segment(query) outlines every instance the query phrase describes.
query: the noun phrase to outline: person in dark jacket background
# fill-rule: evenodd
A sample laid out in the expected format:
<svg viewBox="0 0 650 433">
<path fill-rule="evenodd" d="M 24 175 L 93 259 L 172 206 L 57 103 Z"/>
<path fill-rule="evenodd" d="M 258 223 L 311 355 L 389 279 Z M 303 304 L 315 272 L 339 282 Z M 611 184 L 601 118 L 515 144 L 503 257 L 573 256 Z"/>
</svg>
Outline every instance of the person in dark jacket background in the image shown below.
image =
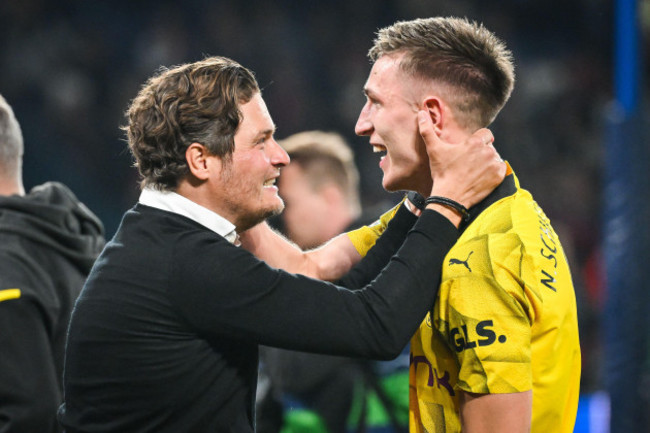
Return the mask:
<svg viewBox="0 0 650 433">
<path fill-rule="evenodd" d="M 62 376 L 65 339 L 71 310 L 94 261 L 104 245 L 104 230 L 101 222 L 64 184 L 49 182 L 34 188 L 26 195 L 22 180 L 23 139 L 19 124 L 6 100 L 0 96 L 0 432 L 47 433 L 60 431 L 56 418 L 56 411 L 62 400 Z"/>
</svg>

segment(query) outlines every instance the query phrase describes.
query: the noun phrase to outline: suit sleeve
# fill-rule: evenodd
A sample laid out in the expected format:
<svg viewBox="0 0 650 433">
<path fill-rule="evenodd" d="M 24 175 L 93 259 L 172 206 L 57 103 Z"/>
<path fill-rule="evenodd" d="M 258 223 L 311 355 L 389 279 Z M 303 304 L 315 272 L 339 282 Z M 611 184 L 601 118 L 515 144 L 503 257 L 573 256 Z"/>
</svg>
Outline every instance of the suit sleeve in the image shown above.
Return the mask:
<svg viewBox="0 0 650 433">
<path fill-rule="evenodd" d="M 409 232 L 402 246 L 375 279 L 356 291 L 332 284 L 289 273 L 270 267 L 247 252 L 224 242 L 216 243 L 210 238 L 186 239 L 175 247 L 176 259 L 169 294 L 170 299 L 187 322 L 199 332 L 221 338 L 240 339 L 270 346 L 303 351 L 380 359 L 392 359 L 400 353 L 427 313 L 434 301 L 440 280 L 442 260 L 457 238 L 459 232 L 445 217 L 427 209 Z"/>
</svg>

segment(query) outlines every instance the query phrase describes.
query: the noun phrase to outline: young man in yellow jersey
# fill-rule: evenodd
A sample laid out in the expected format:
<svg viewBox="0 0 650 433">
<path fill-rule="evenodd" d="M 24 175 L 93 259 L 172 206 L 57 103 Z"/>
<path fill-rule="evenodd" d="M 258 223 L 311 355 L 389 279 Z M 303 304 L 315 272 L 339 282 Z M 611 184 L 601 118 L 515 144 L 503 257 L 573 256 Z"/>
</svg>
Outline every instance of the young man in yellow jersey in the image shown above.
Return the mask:
<svg viewBox="0 0 650 433">
<path fill-rule="evenodd" d="M 465 215 L 459 229 L 462 235 L 443 261 L 442 279 L 435 305 L 411 340 L 410 394 L 410 432 L 572 432 L 577 410 L 581 364 L 575 295 L 568 264 L 558 238 L 545 214 L 527 191 L 522 189 L 510 166 L 502 184 L 479 204 L 467 210 L 455 203 L 447 204 Z M 481 25 L 463 19 L 438 17 L 397 23 L 379 31 L 369 55 L 374 64 L 364 89 L 367 99 L 356 125 L 356 134 L 367 136 L 375 149 L 386 153 L 379 164 L 383 171 L 383 186 L 388 190 L 414 190 L 426 196 L 433 180 L 428 177 L 427 160 L 418 131 L 417 110 L 427 110 L 436 134 L 447 143 L 461 143 L 476 130 L 490 124 L 509 98 L 514 84 L 514 70 L 511 53 L 499 39 Z"/>
<path fill-rule="evenodd" d="M 485 200 L 468 209 L 455 202 L 431 198 L 426 203 L 442 203 L 464 217 L 459 226 L 460 238 L 443 261 L 442 278 L 435 304 L 411 340 L 410 385 L 410 432 L 450 433 L 503 432 L 572 433 L 578 404 L 581 361 L 575 295 L 568 264 L 559 240 L 545 214 L 527 191 L 523 190 L 509 165 L 505 180 Z M 401 22 L 380 30 L 369 55 L 374 64 L 364 89 L 367 99 L 356 125 L 356 134 L 367 136 L 375 151 L 386 152 L 379 164 L 383 172 L 383 187 L 389 191 L 414 190 L 426 197 L 433 183 L 443 179 L 432 179 L 422 136 L 434 134 L 443 142 L 460 145 L 477 130 L 489 126 L 509 98 L 515 82 L 512 56 L 502 41 L 482 26 L 464 19 L 438 17 Z M 346 238 L 363 255 L 391 216 L 387 214 L 379 225 L 353 232 Z"/>
</svg>

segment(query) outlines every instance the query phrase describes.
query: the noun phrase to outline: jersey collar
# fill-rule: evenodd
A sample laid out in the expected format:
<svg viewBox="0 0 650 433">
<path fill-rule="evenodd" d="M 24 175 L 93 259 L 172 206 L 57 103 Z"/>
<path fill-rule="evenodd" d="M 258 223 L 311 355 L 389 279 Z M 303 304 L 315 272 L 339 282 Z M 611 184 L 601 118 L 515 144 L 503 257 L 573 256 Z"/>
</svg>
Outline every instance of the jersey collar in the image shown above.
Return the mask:
<svg viewBox="0 0 650 433">
<path fill-rule="evenodd" d="M 468 221 L 460 221 L 459 230 L 462 233 L 483 211 L 496 202 L 501 199 L 515 194 L 519 185 L 516 177 L 510 165 L 506 162 L 507 167 L 506 176 L 502 183 L 490 193 L 487 197 L 477 204 L 469 209 L 470 217 Z"/>
</svg>

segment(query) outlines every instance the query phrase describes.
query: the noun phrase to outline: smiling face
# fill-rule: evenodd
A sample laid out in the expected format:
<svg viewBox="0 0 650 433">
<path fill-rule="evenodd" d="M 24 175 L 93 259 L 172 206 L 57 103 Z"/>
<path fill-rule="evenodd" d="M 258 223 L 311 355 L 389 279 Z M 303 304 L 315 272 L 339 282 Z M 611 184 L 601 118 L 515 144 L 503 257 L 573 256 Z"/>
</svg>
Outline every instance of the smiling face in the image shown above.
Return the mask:
<svg viewBox="0 0 650 433">
<path fill-rule="evenodd" d="M 216 163 L 212 165 L 215 174 L 211 178 L 213 201 L 218 208 L 218 213 L 231 221 L 239 232 L 247 229 L 269 217 L 279 213 L 283 210 L 284 204 L 278 193 L 275 183 L 280 173 L 280 168 L 289 163 L 289 157 L 274 139 L 275 126 L 261 95 L 257 93 L 248 103 L 241 104 L 240 108 L 243 118 L 234 137 L 235 147 L 230 158 L 221 158 L 214 156 Z"/>
<path fill-rule="evenodd" d="M 388 191 L 406 190 L 429 191 L 432 185 L 425 146 L 418 129 L 417 116 L 418 105 L 416 92 L 419 86 L 415 79 L 406 75 L 398 66 L 402 56 L 393 54 L 380 57 L 373 66 L 364 89 L 367 100 L 359 116 L 355 129 L 357 135 L 368 136 L 374 150 L 387 153 L 381 158 L 380 166 L 384 174 L 382 185 Z"/>
</svg>

